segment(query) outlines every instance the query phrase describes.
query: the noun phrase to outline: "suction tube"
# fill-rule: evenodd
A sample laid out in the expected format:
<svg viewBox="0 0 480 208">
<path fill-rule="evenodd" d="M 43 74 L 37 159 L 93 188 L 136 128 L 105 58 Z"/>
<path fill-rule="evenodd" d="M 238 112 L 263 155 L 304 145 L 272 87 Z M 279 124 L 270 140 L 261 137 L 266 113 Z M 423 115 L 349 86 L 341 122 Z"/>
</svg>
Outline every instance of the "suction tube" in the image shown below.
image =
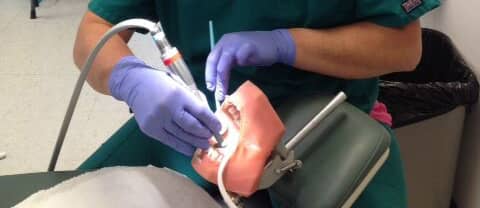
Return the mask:
<svg viewBox="0 0 480 208">
<path fill-rule="evenodd" d="M 126 20 L 114 26 L 108 31 L 104 34 L 88 57 L 82 69 L 76 84 L 72 95 L 65 115 L 62 124 L 60 131 L 58 135 L 54 150 L 49 164 L 48 171 L 54 171 L 56 166 L 61 149 L 73 115 L 76 106 L 83 86 L 86 80 L 88 74 L 91 70 L 94 61 L 99 52 L 103 47 L 107 41 L 120 32 L 129 29 L 136 28 L 145 29 L 149 31 L 154 35 L 159 31 L 157 24 L 147 20 L 141 19 L 129 19 L 131 20 Z"/>
</svg>

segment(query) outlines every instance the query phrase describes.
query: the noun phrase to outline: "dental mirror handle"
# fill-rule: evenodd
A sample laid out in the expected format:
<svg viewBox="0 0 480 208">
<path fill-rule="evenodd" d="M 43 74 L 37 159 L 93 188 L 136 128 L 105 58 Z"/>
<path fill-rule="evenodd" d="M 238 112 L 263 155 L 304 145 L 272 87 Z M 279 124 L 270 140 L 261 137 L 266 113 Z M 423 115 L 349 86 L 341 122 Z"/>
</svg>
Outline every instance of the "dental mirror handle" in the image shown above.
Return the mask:
<svg viewBox="0 0 480 208">
<path fill-rule="evenodd" d="M 209 33 L 210 47 L 210 51 L 212 51 L 215 45 L 215 38 L 213 25 L 213 21 L 211 20 L 209 20 Z M 214 97 L 215 101 L 215 110 L 219 110 L 221 108 L 221 104 L 219 100 L 216 99 L 216 97 Z M 218 79 L 217 82 L 218 84 Z"/>
</svg>

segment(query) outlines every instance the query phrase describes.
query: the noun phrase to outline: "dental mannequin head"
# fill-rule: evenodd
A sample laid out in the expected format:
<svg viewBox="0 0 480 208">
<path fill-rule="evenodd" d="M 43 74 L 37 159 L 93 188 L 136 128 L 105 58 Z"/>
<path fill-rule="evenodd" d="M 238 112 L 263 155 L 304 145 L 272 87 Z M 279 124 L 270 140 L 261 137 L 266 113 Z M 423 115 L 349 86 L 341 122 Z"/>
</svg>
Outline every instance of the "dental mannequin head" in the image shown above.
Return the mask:
<svg viewBox="0 0 480 208">
<path fill-rule="evenodd" d="M 237 91 L 227 98 L 222 105 L 221 109 L 217 110 L 216 114 L 223 126 L 221 134 L 224 140 L 224 147 L 218 147 L 214 145 L 215 141 L 212 141 L 212 147 L 207 150 L 197 150 L 192 161 L 193 168 L 203 177 L 207 180 L 213 183 L 217 183 L 217 173 L 220 161 L 222 160 L 228 145 L 237 139 L 239 140 L 238 146 L 226 167 L 223 179 L 227 190 L 238 194 L 242 196 L 249 196 L 256 191 L 266 162 L 271 153 L 279 142 L 285 131 L 285 127 L 262 91 L 252 83 L 247 81 L 238 88 Z"/>
</svg>

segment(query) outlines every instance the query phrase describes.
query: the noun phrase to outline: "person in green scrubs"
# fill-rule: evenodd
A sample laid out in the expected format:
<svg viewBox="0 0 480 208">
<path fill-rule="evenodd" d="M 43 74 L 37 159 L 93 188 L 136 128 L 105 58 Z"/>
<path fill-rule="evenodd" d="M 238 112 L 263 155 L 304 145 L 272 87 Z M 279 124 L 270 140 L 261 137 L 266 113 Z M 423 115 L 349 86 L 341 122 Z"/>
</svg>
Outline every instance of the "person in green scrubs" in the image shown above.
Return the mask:
<svg viewBox="0 0 480 208">
<path fill-rule="evenodd" d="M 101 36 L 116 23 L 131 18 L 144 18 L 154 21 L 161 21 L 170 42 L 180 50 L 198 85 L 207 96 L 211 106 L 214 102 L 214 94 L 218 100 L 230 93 L 246 80 L 250 80 L 263 90 L 275 107 L 293 95 L 319 93 L 335 93 L 341 90 L 348 94 L 348 101 L 366 113 L 370 112 L 378 93 L 378 76 L 389 73 L 413 70 L 420 60 L 421 52 L 421 31 L 418 18 L 440 5 L 438 0 L 366 0 L 344 1 L 294 0 L 276 1 L 232 0 L 210 1 L 172 0 L 92 0 L 80 25 L 74 49 L 75 64 L 80 68 Z M 191 154 L 195 148 L 206 148 L 206 139 L 221 127 L 210 110 L 176 88 L 163 72 L 153 70 L 133 55 L 126 44 L 134 31 L 124 31 L 109 41 L 97 58 L 88 79 L 89 84 L 98 92 L 110 95 L 127 103 L 134 113 L 134 117 L 123 126 L 89 158 L 78 168 L 86 170 L 118 165 L 141 166 L 150 164 L 173 169 L 186 175 L 205 189 L 213 189 L 213 185 L 202 179 L 190 166 Z M 390 157 L 354 205 L 354 207 L 407 207 L 406 191 L 402 164 L 397 143 L 391 130 L 392 138 Z M 215 22 L 215 36 L 222 37 L 210 53 L 208 20 Z"/>
</svg>

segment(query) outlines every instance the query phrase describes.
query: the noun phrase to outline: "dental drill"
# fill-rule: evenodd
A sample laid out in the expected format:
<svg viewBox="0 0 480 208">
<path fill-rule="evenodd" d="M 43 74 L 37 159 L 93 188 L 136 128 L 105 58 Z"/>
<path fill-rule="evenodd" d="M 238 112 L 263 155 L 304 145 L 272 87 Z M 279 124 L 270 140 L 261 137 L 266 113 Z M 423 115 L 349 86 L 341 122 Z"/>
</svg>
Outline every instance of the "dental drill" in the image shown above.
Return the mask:
<svg viewBox="0 0 480 208">
<path fill-rule="evenodd" d="M 91 69 L 94 61 L 99 52 L 110 38 L 122 31 L 135 28 L 148 30 L 161 54 L 161 58 L 163 62 L 168 69 L 159 69 L 168 73 L 179 83 L 184 86 L 199 99 L 208 106 L 208 105 L 205 95 L 198 89 L 190 72 L 179 51 L 169 43 L 160 22 L 156 23 L 143 19 L 131 19 L 129 20 L 125 20 L 114 26 L 104 34 L 88 57 L 82 69 L 76 84 L 60 129 L 52 156 L 49 164 L 48 171 L 54 171 L 67 132 L 76 106 L 83 86 L 86 80 L 87 76 Z M 223 141 L 218 132 L 212 132 L 218 144 L 222 144 Z"/>
<path fill-rule="evenodd" d="M 185 83 L 190 90 L 198 98 L 208 106 L 208 102 L 205 96 L 197 87 L 194 80 L 188 67 L 184 61 L 180 53 L 176 47 L 172 47 L 167 39 L 160 22 L 158 22 L 155 27 L 156 31 L 150 31 L 150 35 L 151 34 L 156 45 L 160 51 L 162 60 L 165 66 L 172 72 L 179 76 L 183 82 L 179 81 L 181 83 Z M 214 136 L 218 146 L 223 146 L 223 141 L 222 137 L 219 132 L 212 132 L 213 136 Z M 217 104 L 217 109 L 219 106 Z"/>
</svg>

